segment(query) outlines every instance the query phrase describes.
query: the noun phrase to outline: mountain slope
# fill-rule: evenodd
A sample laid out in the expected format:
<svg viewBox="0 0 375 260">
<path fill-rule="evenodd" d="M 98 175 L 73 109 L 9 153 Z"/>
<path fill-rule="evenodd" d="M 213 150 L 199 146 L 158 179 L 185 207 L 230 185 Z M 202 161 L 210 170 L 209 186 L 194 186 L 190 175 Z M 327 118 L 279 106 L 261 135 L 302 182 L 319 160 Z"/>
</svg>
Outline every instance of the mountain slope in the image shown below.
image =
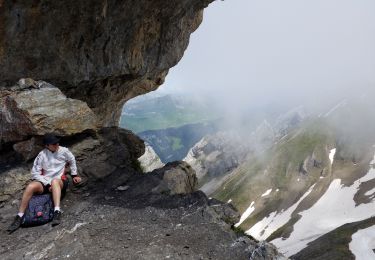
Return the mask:
<svg viewBox="0 0 375 260">
<path fill-rule="evenodd" d="M 170 128 L 177 128 L 184 125 L 201 123 L 211 121 L 217 119 L 219 115 L 212 106 L 208 105 L 209 101 L 205 100 L 203 101 L 198 98 L 186 95 L 184 96 L 170 95 L 158 96 L 154 95 L 148 95 L 130 101 L 124 105 L 120 120 L 120 126 L 124 128 L 129 129 L 137 133 L 153 130 L 160 130 Z"/>
<path fill-rule="evenodd" d="M 353 233 L 363 230 L 365 230 L 369 227 L 375 227 L 375 217 L 371 217 L 371 218 L 361 221 L 345 224 L 334 230 L 309 243 L 307 247 L 291 257 L 291 259 L 301 260 L 306 259 L 316 260 L 325 259 L 355 259 L 356 256 L 359 259 L 371 259 L 373 256 L 373 248 L 370 249 L 370 253 L 365 251 L 369 251 L 368 245 L 364 244 L 363 241 L 359 241 L 360 244 L 359 251 L 354 254 L 351 252 L 357 250 L 353 248 L 348 249 L 353 242 Z M 372 239 L 375 240 L 375 232 L 372 232 Z"/>
<path fill-rule="evenodd" d="M 216 123 L 198 123 L 196 124 L 189 124 L 174 128 L 170 128 L 157 130 L 150 130 L 138 133 L 139 136 L 148 143 L 150 144 L 160 158 L 163 163 L 165 163 L 177 160 L 182 160 L 186 155 L 191 147 L 197 142 L 204 136 L 210 133 L 217 131 Z"/>
<path fill-rule="evenodd" d="M 205 136 L 201 141 L 191 148 L 184 160 L 191 164 L 197 173 L 200 189 L 209 195 L 221 186 L 224 181 L 230 177 L 230 173 L 246 161 L 250 161 L 265 153 L 269 149 L 279 140 L 284 137 L 286 132 L 296 129 L 307 116 L 302 107 L 298 107 L 276 117 L 274 113 L 267 116 L 271 121 L 264 119 L 259 121 L 256 115 L 251 116 L 255 121 L 234 129 L 227 128 L 214 134 Z M 258 126 L 255 122 L 259 122 Z"/>
<path fill-rule="evenodd" d="M 305 121 L 298 129 L 294 129 L 263 153 L 248 157 L 246 161 L 228 175 L 224 183 L 211 196 L 226 201 L 231 201 L 243 213 L 240 221 L 237 225 L 244 229 L 246 233 L 258 239 L 266 239 L 279 247 L 282 252 L 289 256 L 294 254 L 306 247 L 308 243 L 344 224 L 365 219 L 371 216 L 375 203 L 373 192 L 375 185 L 375 172 L 372 168 L 374 153 L 374 149 L 371 144 L 357 146 L 357 149 L 348 149 L 348 145 L 342 141 L 335 130 L 327 123 L 326 119 L 319 118 Z"/>
</svg>

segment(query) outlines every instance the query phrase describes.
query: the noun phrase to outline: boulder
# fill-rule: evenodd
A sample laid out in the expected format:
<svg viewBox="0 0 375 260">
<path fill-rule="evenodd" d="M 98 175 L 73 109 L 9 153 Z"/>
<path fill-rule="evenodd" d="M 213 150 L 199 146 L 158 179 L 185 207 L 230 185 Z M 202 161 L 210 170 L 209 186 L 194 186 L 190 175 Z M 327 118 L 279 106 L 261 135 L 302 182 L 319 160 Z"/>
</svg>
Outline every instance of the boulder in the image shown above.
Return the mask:
<svg viewBox="0 0 375 260">
<path fill-rule="evenodd" d="M 10 168 L 0 172 L 0 205 L 8 201 L 17 197 L 17 195 L 21 196 L 22 192 L 28 181 L 31 177 L 30 171 L 27 166 L 20 166 Z"/>
<path fill-rule="evenodd" d="M 19 154 L 21 155 L 24 161 L 28 161 L 31 159 L 35 158 L 38 154 L 44 147 L 41 138 L 32 137 L 31 139 L 25 141 L 19 142 L 13 145 L 13 149 Z"/>
<path fill-rule="evenodd" d="M 127 184 L 131 187 L 125 191 L 129 196 L 134 197 L 138 197 L 153 194 L 175 195 L 176 194 L 187 194 L 193 192 L 197 190 L 197 178 L 195 172 L 190 165 L 185 162 L 179 161 L 175 162 L 169 163 L 164 166 L 164 167 L 142 175 L 137 175 L 133 176 Z"/>
<path fill-rule="evenodd" d="M 218 218 L 231 226 L 234 226 L 234 224 L 238 223 L 240 220 L 241 215 L 233 205 L 229 203 L 224 203 L 214 198 L 209 200 L 209 204 L 211 209 L 217 214 Z"/>
<path fill-rule="evenodd" d="M 160 187 L 167 187 L 171 195 L 176 194 L 183 194 L 190 193 L 196 190 L 198 185 L 197 178 L 195 172 L 190 165 L 185 162 L 173 162 L 175 163 L 170 163 L 165 166 L 167 167 L 162 168 L 162 172 L 163 176 L 161 185 L 155 188 L 156 191 Z"/>
<path fill-rule="evenodd" d="M 71 135 L 82 132 L 86 130 L 97 128 L 96 117 L 87 104 L 81 101 L 68 98 L 56 87 L 43 81 L 33 81 L 29 79 L 23 79 L 15 86 L 6 90 L 4 89 L 0 90 L 0 126 L 0 142 L 7 142 L 22 141 L 28 136 L 40 136 L 50 132 L 63 136 Z"/>
<path fill-rule="evenodd" d="M 142 140 L 130 131 L 115 127 L 110 128 L 102 128 L 93 136 L 89 135 L 85 137 L 81 136 L 77 138 L 77 141 L 67 145 L 67 146 L 76 157 L 77 164 L 81 170 L 83 175 L 87 177 L 90 181 L 102 180 L 112 174 L 117 172 L 119 174 L 111 177 L 111 181 L 106 181 L 112 185 L 121 185 L 121 182 L 136 172 L 140 172 L 141 170 L 136 162 L 138 157 L 139 157 L 145 152 L 144 144 Z"/>
</svg>

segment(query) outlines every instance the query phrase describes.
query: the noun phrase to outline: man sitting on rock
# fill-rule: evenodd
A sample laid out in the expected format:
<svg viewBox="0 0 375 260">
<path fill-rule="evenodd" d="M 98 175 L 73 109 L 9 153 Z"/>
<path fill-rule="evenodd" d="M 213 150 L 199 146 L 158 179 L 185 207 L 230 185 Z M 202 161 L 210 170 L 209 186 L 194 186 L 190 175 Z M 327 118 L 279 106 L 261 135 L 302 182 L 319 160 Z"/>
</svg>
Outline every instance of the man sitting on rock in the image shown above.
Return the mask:
<svg viewBox="0 0 375 260">
<path fill-rule="evenodd" d="M 54 205 L 54 215 L 52 223 L 52 227 L 61 223 L 61 218 L 60 203 L 61 195 L 65 194 L 68 182 L 65 172 L 66 165 L 69 165 L 71 170 L 71 174 L 73 178 L 73 183 L 77 184 L 81 182 L 81 178 L 77 174 L 77 169 L 74 155 L 65 147 L 59 146 L 59 139 L 55 136 L 51 134 L 46 134 L 43 139 L 45 147 L 38 155 L 35 159 L 33 167 L 31 171 L 33 181 L 29 183 L 24 192 L 20 206 L 18 215 L 15 218 L 12 224 L 8 227 L 7 231 L 11 233 L 18 229 L 22 222 L 25 211 L 31 198 L 35 194 L 43 194 L 51 192 L 52 194 Z"/>
</svg>

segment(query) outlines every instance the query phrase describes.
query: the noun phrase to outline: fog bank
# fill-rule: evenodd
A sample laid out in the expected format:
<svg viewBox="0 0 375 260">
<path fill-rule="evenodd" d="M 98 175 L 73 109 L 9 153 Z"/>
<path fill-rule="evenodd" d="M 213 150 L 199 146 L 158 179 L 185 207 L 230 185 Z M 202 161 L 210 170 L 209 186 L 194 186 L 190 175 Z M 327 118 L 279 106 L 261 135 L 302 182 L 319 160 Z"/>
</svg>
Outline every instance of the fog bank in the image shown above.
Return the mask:
<svg viewBox="0 0 375 260">
<path fill-rule="evenodd" d="M 212 97 L 227 111 L 237 113 L 255 105 L 268 105 L 277 104 L 282 107 L 302 104 L 319 109 L 328 107 L 345 98 L 355 95 L 374 93 L 375 80 L 375 2 L 370 0 L 287 0 L 283 1 L 271 0 L 231 0 L 229 1 L 216 1 L 205 10 L 203 23 L 191 37 L 190 44 L 181 62 L 171 69 L 164 85 L 159 90 L 163 92 L 191 92 Z"/>
</svg>

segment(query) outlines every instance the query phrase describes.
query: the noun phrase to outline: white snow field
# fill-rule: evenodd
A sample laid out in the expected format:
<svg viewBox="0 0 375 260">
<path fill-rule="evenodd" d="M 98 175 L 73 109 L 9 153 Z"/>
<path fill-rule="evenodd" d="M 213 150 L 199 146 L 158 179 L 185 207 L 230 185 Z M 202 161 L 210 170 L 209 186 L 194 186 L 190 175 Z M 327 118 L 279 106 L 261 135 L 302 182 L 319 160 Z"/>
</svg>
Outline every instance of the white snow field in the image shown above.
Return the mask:
<svg viewBox="0 0 375 260">
<path fill-rule="evenodd" d="M 280 213 L 274 212 L 272 212 L 269 216 L 264 218 L 260 221 L 258 222 L 248 230 L 247 229 L 246 234 L 250 235 L 259 240 L 263 240 L 265 239 L 275 231 L 282 226 L 288 222 L 293 212 L 297 207 L 302 200 L 309 195 L 315 185 L 314 183 L 309 189 L 298 201 L 285 211 L 281 211 Z"/>
<path fill-rule="evenodd" d="M 365 193 L 364 195 L 368 196 L 372 196 L 375 195 L 375 188 L 374 188 L 370 190 Z"/>
<path fill-rule="evenodd" d="M 234 227 L 238 227 L 242 222 L 246 220 L 255 209 L 254 204 L 256 202 L 252 201 L 250 205 L 241 216 L 240 221 L 234 225 L 236 226 Z"/>
<path fill-rule="evenodd" d="M 340 179 L 333 180 L 325 193 L 312 207 L 299 213 L 302 217 L 294 224 L 293 231 L 289 238 L 284 239 L 278 238 L 272 241 L 280 250 L 282 252 L 288 256 L 290 256 L 298 252 L 307 246 L 307 244 L 324 234 L 329 232 L 344 224 L 358 221 L 366 219 L 375 214 L 375 200 L 365 204 L 355 205 L 355 201 L 353 199 L 361 183 L 374 179 L 375 179 L 375 169 L 371 168 L 365 176 L 356 181 L 350 187 L 344 187 L 341 183 Z M 374 159 L 371 163 L 375 162 L 375 157 Z"/>
<path fill-rule="evenodd" d="M 272 192 L 272 188 L 270 189 L 269 189 L 264 193 L 260 196 L 263 197 L 267 196 Z"/>
<path fill-rule="evenodd" d="M 336 152 L 336 148 L 330 150 L 329 158 L 331 162 L 331 166 L 333 163 L 334 157 Z"/>
<path fill-rule="evenodd" d="M 352 236 L 352 240 L 349 245 L 349 248 L 355 256 L 355 260 L 364 260 L 375 259 L 375 254 L 373 250 L 375 250 L 375 226 L 371 226 L 371 227 L 364 229 L 359 230 L 355 233 Z"/>
</svg>

